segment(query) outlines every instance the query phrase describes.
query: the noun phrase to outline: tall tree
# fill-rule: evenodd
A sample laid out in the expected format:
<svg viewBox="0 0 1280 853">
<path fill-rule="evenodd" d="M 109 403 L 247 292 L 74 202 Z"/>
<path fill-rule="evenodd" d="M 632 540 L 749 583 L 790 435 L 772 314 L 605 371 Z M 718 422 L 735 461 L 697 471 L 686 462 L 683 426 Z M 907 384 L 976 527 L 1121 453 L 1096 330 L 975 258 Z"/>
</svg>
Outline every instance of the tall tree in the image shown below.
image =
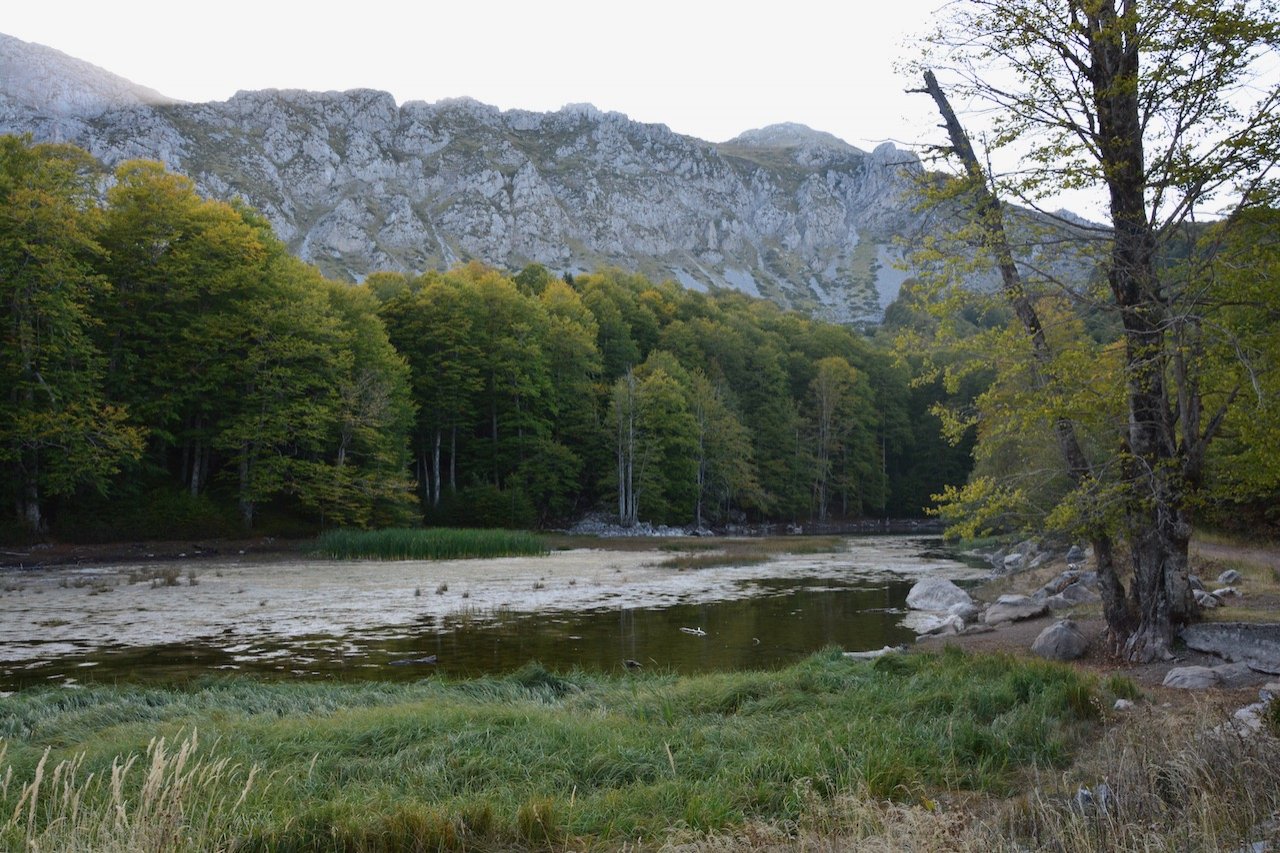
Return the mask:
<svg viewBox="0 0 1280 853">
<path fill-rule="evenodd" d="M 382 306 L 380 312 L 393 345 L 409 364 L 413 399 L 417 406 L 417 425 L 414 431 L 414 452 L 421 478 L 424 505 L 433 508 L 440 505 L 443 484 L 447 481 L 451 492 L 456 491 L 459 430 L 469 429 L 476 418 L 477 395 L 482 386 L 481 355 L 474 327 L 477 316 L 474 291 L 467 283 L 451 276 L 435 279 L 419 290 L 404 288 Z"/>
<path fill-rule="evenodd" d="M 977 0 L 952 6 L 933 40 L 950 90 L 967 102 L 981 103 L 996 116 L 990 148 L 1020 152 L 1015 174 L 990 176 L 926 62 L 918 70 L 944 117 L 950 153 L 959 159 L 987 250 L 1004 276 L 1005 290 L 1032 345 L 1033 356 L 1050 366 L 1051 354 L 1036 341 L 1040 324 L 1024 286 L 1006 273 L 1015 263 L 1005 235 L 1001 193 L 1033 202 L 1063 189 L 1096 188 L 1105 192 L 1110 227 L 1096 237 L 1104 244 L 1105 304 L 1117 317 L 1123 342 L 1124 426 L 1114 457 L 1118 464 L 1119 533 L 1127 542 L 1132 573 L 1125 599 L 1116 572 L 1104 577 L 1109 628 L 1116 648 L 1133 661 L 1168 657 L 1177 626 L 1195 615 L 1187 567 L 1191 500 L 1202 485 L 1207 447 L 1218 433 L 1234 393 L 1210 401 L 1184 354 L 1185 332 L 1201 333 L 1201 307 L 1168 271 L 1169 248 L 1194 216 L 1212 202 L 1242 207 L 1256 203 L 1280 152 L 1280 88 L 1258 61 L 1280 42 L 1276 8 L 1270 2 L 1146 3 L 1135 0 Z M 1099 473 L 1082 458 L 1069 419 L 1056 418 L 1063 461 L 1082 485 L 1095 482 Z M 1061 290 L 1077 301 L 1088 294 L 1083 282 L 1065 282 Z"/>
<path fill-rule="evenodd" d="M 0 479 L 8 486 L 18 518 L 31 534 L 45 530 L 44 502 L 85 485 L 103 491 L 122 462 L 139 456 L 143 432 L 127 424 L 125 410 L 107 403 L 102 390 L 103 360 L 92 339 L 91 298 L 109 285 L 94 269 L 102 251 L 94 238 L 97 211 L 94 200 L 95 163 L 83 152 L 66 146 L 32 146 L 24 139 L 0 136 L 0 316 L 4 319 L 0 342 Z"/>
</svg>

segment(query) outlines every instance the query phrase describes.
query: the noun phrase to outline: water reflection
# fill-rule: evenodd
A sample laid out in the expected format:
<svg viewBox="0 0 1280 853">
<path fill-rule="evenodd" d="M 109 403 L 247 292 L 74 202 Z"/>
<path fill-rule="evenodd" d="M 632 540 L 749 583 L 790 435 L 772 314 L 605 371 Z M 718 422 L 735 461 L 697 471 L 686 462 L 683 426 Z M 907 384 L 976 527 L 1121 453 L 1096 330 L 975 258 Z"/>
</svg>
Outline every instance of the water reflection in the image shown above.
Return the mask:
<svg viewBox="0 0 1280 853">
<path fill-rule="evenodd" d="M 844 582 L 826 578 L 772 579 L 755 582 L 751 597 L 650 608 L 621 607 L 578 612 L 502 613 L 492 620 L 468 619 L 466 613 L 449 617 L 425 616 L 414 624 L 352 632 L 341 636 L 320 635 L 250 639 L 228 644 L 223 638 L 147 647 L 111 647 L 0 669 L 0 689 L 11 690 L 41 684 L 104 682 L 175 683 L 215 673 L 234 672 L 266 677 L 353 680 L 413 680 L 437 673 L 460 677 L 511 671 L 535 659 L 551 669 L 621 672 L 627 659 L 650 670 L 685 673 L 782 666 L 829 645 L 860 651 L 909 641 L 913 634 L 897 625 L 911 581 L 885 579 Z M 393 661 L 419 660 L 434 655 L 436 664 L 391 665 Z M 683 632 L 681 628 L 699 629 L 703 634 Z"/>
</svg>

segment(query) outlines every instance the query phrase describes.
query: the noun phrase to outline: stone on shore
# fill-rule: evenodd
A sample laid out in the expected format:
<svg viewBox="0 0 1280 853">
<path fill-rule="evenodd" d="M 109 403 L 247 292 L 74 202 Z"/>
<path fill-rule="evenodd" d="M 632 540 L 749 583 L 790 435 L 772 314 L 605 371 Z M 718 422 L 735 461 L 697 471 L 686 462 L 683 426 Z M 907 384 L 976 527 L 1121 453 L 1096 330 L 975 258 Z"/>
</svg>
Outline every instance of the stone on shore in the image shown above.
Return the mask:
<svg viewBox="0 0 1280 853">
<path fill-rule="evenodd" d="M 1068 661 L 1077 659 L 1083 655 L 1088 645 L 1088 641 L 1075 623 L 1070 620 L 1061 620 L 1045 628 L 1038 636 L 1031 647 L 1033 652 L 1049 660 Z"/>
<path fill-rule="evenodd" d="M 987 624 L 992 625 L 1022 620 L 1037 617 L 1047 612 L 1048 608 L 1045 603 L 1023 595 L 1002 595 L 985 613 L 984 620 Z"/>
<path fill-rule="evenodd" d="M 974 604 L 969 594 L 951 581 L 944 578 L 926 578 L 917 582 L 908 593 L 906 603 L 909 609 L 942 612 L 946 612 L 954 605 Z"/>
<path fill-rule="evenodd" d="M 1221 675 L 1212 668 L 1201 666 L 1188 666 L 1175 668 L 1170 670 L 1163 681 L 1163 686 L 1181 689 L 1206 689 L 1218 686 L 1222 680 Z"/>
</svg>

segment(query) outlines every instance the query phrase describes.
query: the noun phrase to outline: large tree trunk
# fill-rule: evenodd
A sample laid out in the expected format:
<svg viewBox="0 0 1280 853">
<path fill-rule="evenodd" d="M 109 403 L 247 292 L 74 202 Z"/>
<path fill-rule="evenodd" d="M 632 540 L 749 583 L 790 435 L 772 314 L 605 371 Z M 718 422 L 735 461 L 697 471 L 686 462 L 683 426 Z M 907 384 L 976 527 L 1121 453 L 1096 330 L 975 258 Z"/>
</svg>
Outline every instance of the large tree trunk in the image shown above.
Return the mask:
<svg viewBox="0 0 1280 853">
<path fill-rule="evenodd" d="M 1143 661 L 1170 657 L 1175 628 L 1191 619 L 1197 611 L 1187 578 L 1187 549 L 1190 533 L 1185 517 L 1186 494 L 1177 454 L 1175 431 L 1166 383 L 1168 318 L 1156 264 L 1156 239 L 1147 215 L 1144 145 L 1138 98 L 1139 58 L 1137 16 L 1118 13 L 1113 0 L 1104 0 L 1086 18 L 1092 63 L 1090 78 L 1098 124 L 1096 135 L 1105 172 L 1113 230 L 1109 283 L 1124 329 L 1129 456 L 1127 473 L 1132 489 L 1129 511 L 1129 536 L 1134 576 L 1131 592 L 1140 623 L 1124 648 L 1128 659 Z"/>
</svg>

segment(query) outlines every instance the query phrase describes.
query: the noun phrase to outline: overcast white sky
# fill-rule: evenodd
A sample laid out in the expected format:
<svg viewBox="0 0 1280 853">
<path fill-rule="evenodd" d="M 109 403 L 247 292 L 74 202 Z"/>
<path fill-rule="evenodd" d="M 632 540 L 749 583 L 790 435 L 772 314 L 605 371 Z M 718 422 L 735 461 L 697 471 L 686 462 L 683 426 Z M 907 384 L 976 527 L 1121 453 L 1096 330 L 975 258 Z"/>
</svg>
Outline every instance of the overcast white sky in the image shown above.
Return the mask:
<svg viewBox="0 0 1280 853">
<path fill-rule="evenodd" d="M 240 89 L 297 88 L 320 90 L 366 87 L 390 91 L 398 102 L 466 96 L 507 109 L 555 110 L 568 103 L 585 102 L 710 141 L 724 141 L 747 129 L 785 121 L 804 123 L 866 149 L 887 139 L 904 145 L 935 134 L 931 103 L 925 96 L 904 94 L 907 83 L 893 74 L 893 61 L 910 55 L 909 37 L 924 30 L 943 0 L 897 0 L 887 3 L 806 0 L 761 4 L 715 0 L 656 0 L 628 5 L 599 0 L 401 2 L 376 0 L 345 4 L 233 0 L 211 3 L 135 0 L 46 0 L 6 4 L 0 32 L 49 46 L 168 95 L 190 101 L 224 100 Z"/>
</svg>

